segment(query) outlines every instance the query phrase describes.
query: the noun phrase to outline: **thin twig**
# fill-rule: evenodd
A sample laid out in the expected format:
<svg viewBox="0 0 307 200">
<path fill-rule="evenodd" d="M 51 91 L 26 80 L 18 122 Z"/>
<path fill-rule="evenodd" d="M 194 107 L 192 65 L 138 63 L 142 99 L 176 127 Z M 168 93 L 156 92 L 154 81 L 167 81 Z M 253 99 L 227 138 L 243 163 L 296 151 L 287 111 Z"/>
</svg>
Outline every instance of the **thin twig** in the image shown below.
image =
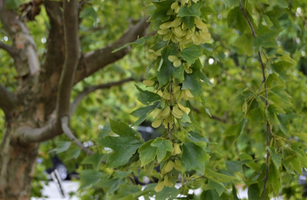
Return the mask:
<svg viewBox="0 0 307 200">
<path fill-rule="evenodd" d="M 72 142 L 77 146 L 84 152 L 89 155 L 93 155 L 95 153 L 93 152 L 84 146 L 74 135 L 68 126 L 69 118 L 68 116 L 63 116 L 61 119 L 61 123 L 63 131 L 67 137 L 69 137 Z"/>
<path fill-rule="evenodd" d="M 269 123 L 267 119 L 266 126 L 266 167 L 265 176 L 263 180 L 264 180 L 263 190 L 262 199 L 263 200 L 265 199 L 265 191 L 267 183 L 269 170 L 269 158 L 270 154 L 268 148 L 270 145 L 269 137 L 271 129 L 271 128 Z M 261 87 L 264 85 L 265 95 L 265 103 L 267 109 L 269 105 L 268 93 L 266 81 L 265 68 L 265 66 L 263 62 L 262 56 L 260 51 L 258 51 L 258 55 L 261 65 L 263 79 L 262 81 L 259 89 L 258 92 L 259 93 Z M 242 5 L 242 3 L 240 0 L 240 8 L 244 16 L 248 23 L 252 33 L 255 39 L 257 36 L 255 30 Z"/>
<path fill-rule="evenodd" d="M 96 85 L 87 87 L 85 87 L 83 91 L 78 94 L 73 101 L 70 106 L 70 116 L 72 116 L 80 102 L 89 94 L 99 89 L 108 89 L 114 86 L 118 86 L 128 82 L 136 80 L 132 77 L 124 79 L 117 81 L 111 82 L 103 84 Z M 143 80 L 142 78 L 141 80 Z"/>
</svg>

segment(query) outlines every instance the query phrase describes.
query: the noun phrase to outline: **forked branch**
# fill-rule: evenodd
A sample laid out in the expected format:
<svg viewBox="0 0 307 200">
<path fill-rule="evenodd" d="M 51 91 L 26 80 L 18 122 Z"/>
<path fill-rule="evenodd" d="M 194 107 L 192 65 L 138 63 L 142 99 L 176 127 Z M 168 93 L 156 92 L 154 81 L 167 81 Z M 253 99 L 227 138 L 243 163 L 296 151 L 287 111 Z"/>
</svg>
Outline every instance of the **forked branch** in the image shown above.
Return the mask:
<svg viewBox="0 0 307 200">
<path fill-rule="evenodd" d="M 84 152 L 89 155 L 93 155 L 95 153 L 93 152 L 84 146 L 74 135 L 70 129 L 68 125 L 69 119 L 69 117 L 67 116 L 65 116 L 61 118 L 61 124 L 63 131 L 68 138 L 70 138 L 70 140 Z"/>
</svg>

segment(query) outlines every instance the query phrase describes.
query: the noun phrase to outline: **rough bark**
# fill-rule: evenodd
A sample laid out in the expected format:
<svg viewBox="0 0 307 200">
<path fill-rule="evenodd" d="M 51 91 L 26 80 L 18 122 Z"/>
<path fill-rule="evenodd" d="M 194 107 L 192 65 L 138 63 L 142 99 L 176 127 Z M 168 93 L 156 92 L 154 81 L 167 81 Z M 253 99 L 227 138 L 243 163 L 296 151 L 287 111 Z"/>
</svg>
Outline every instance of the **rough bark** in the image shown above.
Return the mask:
<svg viewBox="0 0 307 200">
<path fill-rule="evenodd" d="M 14 124 L 12 120 L 7 118 L 6 121 L 6 130 L 5 135 L 2 139 L 2 142 L 0 146 L 0 200 L 28 200 L 30 197 L 31 182 L 32 180 L 36 159 L 38 151 L 39 145 L 38 143 L 30 143 L 26 145 L 21 145 L 18 141 L 18 133 L 16 130 L 19 124 Z"/>
<path fill-rule="evenodd" d="M 72 52 L 65 45 L 64 29 L 65 23 L 63 16 L 63 2 L 47 0 L 44 3 L 49 20 L 50 26 L 46 52 L 42 66 L 39 66 L 35 45 L 31 36 L 27 28 L 14 12 L 5 10 L 5 0 L 0 0 L 0 17 L 1 23 L 7 33 L 13 40 L 11 47 L 0 42 L 0 48 L 6 50 L 14 60 L 18 77 L 18 87 L 14 93 L 9 92 L 4 86 L 0 85 L 0 108 L 5 112 L 6 122 L 6 130 L 0 146 L 0 200 L 30 199 L 30 187 L 39 146 L 39 143 L 53 138 L 63 133 L 61 119 L 65 114 L 69 115 L 69 108 L 70 92 L 73 85 L 108 65 L 124 57 L 131 49 L 125 48 L 119 52 L 110 53 L 115 49 L 144 35 L 148 24 L 145 19 L 141 20 L 137 25 L 131 27 L 125 32 L 121 38 L 107 46 L 88 53 L 83 54 L 80 59 L 69 59 L 72 58 L 78 58 L 78 47 L 72 47 L 74 54 L 70 56 L 67 51 Z M 65 76 L 61 82 L 61 76 L 65 75 L 65 69 L 70 72 L 69 67 L 74 67 L 75 75 L 67 73 L 69 77 Z M 68 123 L 65 122 L 63 127 L 68 128 Z M 66 85 L 70 85 L 70 89 L 67 91 Z M 66 38 L 66 41 L 73 38 Z M 71 0 L 68 2 L 76 2 Z"/>
</svg>

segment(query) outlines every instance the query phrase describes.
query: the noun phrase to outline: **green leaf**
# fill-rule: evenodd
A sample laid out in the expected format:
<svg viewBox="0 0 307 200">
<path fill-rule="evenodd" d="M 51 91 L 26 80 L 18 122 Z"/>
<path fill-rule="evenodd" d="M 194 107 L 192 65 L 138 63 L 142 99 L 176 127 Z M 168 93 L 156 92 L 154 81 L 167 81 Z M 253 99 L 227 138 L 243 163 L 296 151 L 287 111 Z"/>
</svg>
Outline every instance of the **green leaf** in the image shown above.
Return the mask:
<svg viewBox="0 0 307 200">
<path fill-rule="evenodd" d="M 220 196 L 223 194 L 226 189 L 225 189 L 224 185 L 220 184 L 222 183 L 217 183 L 211 180 L 209 180 L 207 185 L 205 189 L 206 190 L 215 190 L 218 194 Z"/>
<path fill-rule="evenodd" d="M 191 31 L 195 25 L 194 23 L 195 19 L 194 21 L 195 18 L 192 16 L 185 16 L 187 17 L 182 17 L 181 20 Z"/>
<path fill-rule="evenodd" d="M 176 78 L 177 78 L 181 81 L 185 80 L 184 79 L 184 69 L 183 65 L 180 66 L 174 69 L 173 73 L 171 74 Z"/>
<path fill-rule="evenodd" d="M 105 155 L 103 154 L 93 154 L 95 155 L 88 156 L 80 163 L 83 164 L 88 164 L 93 165 L 94 170 L 99 170 L 100 167 L 103 159 Z"/>
<path fill-rule="evenodd" d="M 280 123 L 277 117 L 277 114 L 282 113 L 284 114 L 285 112 L 282 108 L 274 104 L 270 104 L 266 110 L 266 114 L 269 122 L 271 125 L 278 125 Z"/>
<path fill-rule="evenodd" d="M 153 105 L 145 107 L 139 108 L 131 113 L 131 114 L 135 116 L 139 116 L 139 119 L 132 125 L 135 126 L 136 126 L 142 123 L 147 117 L 150 112 L 158 107 L 160 104 L 159 102 L 155 102 Z"/>
<path fill-rule="evenodd" d="M 193 45 L 189 47 L 184 49 L 180 52 L 180 56 L 191 65 L 202 55 L 202 47 L 199 45 Z"/>
<path fill-rule="evenodd" d="M 219 196 L 217 192 L 215 191 L 217 190 L 207 190 L 203 191 L 200 197 L 200 199 L 207 200 L 207 199 L 210 200 L 222 200 Z"/>
<path fill-rule="evenodd" d="M 126 124 L 119 121 L 115 121 L 111 119 L 110 120 L 110 126 L 112 131 L 122 137 L 131 137 L 135 139 L 139 139 L 141 138 L 140 133 L 139 133 L 132 128 L 130 127 Z"/>
<path fill-rule="evenodd" d="M 178 189 L 174 187 L 167 187 L 165 185 L 161 192 L 156 193 L 156 198 L 154 198 L 158 200 L 171 199 L 176 199 L 176 198 L 180 193 Z"/>
<path fill-rule="evenodd" d="M 144 37 L 138 38 L 137 40 L 133 42 L 127 43 L 124 45 L 120 47 L 113 50 L 112 53 L 114 53 L 120 51 L 120 50 L 129 46 L 132 45 L 132 47 L 133 47 L 144 44 L 144 42 L 150 39 L 152 37 L 146 36 Z"/>
<path fill-rule="evenodd" d="M 171 142 L 168 140 L 164 140 L 160 138 L 156 138 L 151 144 L 152 147 L 156 147 L 157 151 L 157 161 L 160 162 L 164 159 L 167 153 L 167 152 L 171 152 L 173 151 L 173 147 Z"/>
<path fill-rule="evenodd" d="M 189 7 L 188 6 L 182 7 L 181 6 L 179 12 L 177 16 L 180 17 L 186 17 L 190 16 L 195 17 L 200 17 L 201 14 L 200 9 L 200 5 L 201 7 L 200 3 L 195 3 L 195 4 Z"/>
<path fill-rule="evenodd" d="M 191 67 L 193 70 L 193 74 L 197 77 L 202 80 L 206 83 L 211 86 L 213 85 L 207 76 L 201 71 L 202 65 L 199 59 L 197 59 Z"/>
<path fill-rule="evenodd" d="M 247 162 L 239 161 L 226 161 L 226 166 L 228 170 L 230 173 L 234 173 L 238 172 L 242 170 L 242 165 L 246 163 Z"/>
<path fill-rule="evenodd" d="M 110 155 L 107 160 L 107 165 L 110 167 L 118 167 L 123 165 L 127 163 L 132 156 L 141 145 L 141 142 L 132 137 L 123 137 L 125 136 L 119 137 L 114 137 L 109 136 L 102 138 L 98 138 L 93 141 L 97 142 L 100 145 L 104 147 L 108 147 L 112 149 L 114 152 L 110 154 Z M 112 124 L 111 122 L 111 126 L 112 128 Z"/>
<path fill-rule="evenodd" d="M 57 152 L 55 153 L 61 153 L 69 149 L 69 148 L 71 144 L 71 142 L 67 141 L 59 141 L 55 143 L 57 144 L 56 145 L 57 147 L 53 150 Z"/>
<path fill-rule="evenodd" d="M 265 122 L 266 118 L 265 119 L 265 114 L 264 110 L 258 107 L 253 109 L 248 112 L 247 118 L 249 121 L 252 127 L 256 127 L 263 124 Z"/>
<path fill-rule="evenodd" d="M 87 187 L 89 187 L 96 184 L 102 179 L 103 175 L 103 173 L 98 171 L 92 170 L 83 170 L 79 172 L 80 178 L 80 188 L 78 189 L 83 189 Z"/>
<path fill-rule="evenodd" d="M 238 136 L 239 136 L 243 130 L 247 121 L 248 120 L 244 118 L 240 123 L 233 125 L 232 125 L 227 128 L 223 134 L 227 136 L 233 136 L 231 135 Z"/>
<path fill-rule="evenodd" d="M 182 163 L 182 167 L 183 171 L 188 171 L 193 169 L 202 174 L 204 174 L 205 170 L 205 161 L 209 159 L 210 157 L 204 150 L 204 149 L 195 144 L 191 142 L 187 142 L 182 145 L 182 157 L 181 161 Z"/>
<path fill-rule="evenodd" d="M 78 158 L 80 154 L 81 150 L 82 149 L 76 148 L 72 148 L 74 149 L 69 149 L 66 153 L 66 155 L 64 161 L 67 161 L 74 158 Z"/>
<path fill-rule="evenodd" d="M 249 155 L 245 153 L 241 153 L 243 154 L 239 154 L 241 155 L 239 156 L 241 160 L 246 161 L 245 165 L 258 172 L 260 172 L 260 168 L 258 164 L 254 162 L 253 158 Z"/>
<path fill-rule="evenodd" d="M 232 180 L 236 179 L 235 177 L 231 176 L 230 176 L 216 172 L 211 170 L 212 169 L 206 168 L 205 173 L 205 177 L 206 177 L 211 180 L 217 183 L 225 182 L 223 183 L 230 182 Z"/>
<path fill-rule="evenodd" d="M 185 74 L 185 78 L 183 82 L 182 89 L 183 90 L 189 89 L 193 95 L 194 96 L 196 97 L 200 95 L 202 91 L 202 87 L 201 82 L 197 80 L 197 76 L 193 73 L 191 74 Z"/>
<path fill-rule="evenodd" d="M 148 164 L 155 159 L 155 157 L 157 153 L 157 148 L 152 146 L 151 147 L 151 143 L 154 141 L 152 140 L 150 140 L 148 141 L 141 146 L 138 151 L 140 156 L 141 164 L 141 166 L 144 166 Z"/>
<path fill-rule="evenodd" d="M 171 55 L 175 55 L 174 51 L 171 47 L 167 46 L 162 52 L 161 66 L 160 70 L 158 70 L 157 74 L 157 78 L 159 82 L 160 87 L 161 87 L 168 83 L 171 77 L 172 77 L 176 70 L 171 61 L 168 60 L 168 56 Z"/>
<path fill-rule="evenodd" d="M 285 81 L 289 79 L 289 76 L 286 74 L 288 73 L 288 69 L 290 69 L 293 65 L 294 64 L 289 62 L 283 61 L 279 61 L 281 62 L 273 63 L 271 66 L 273 71 L 275 71 L 283 81 Z"/>
<path fill-rule="evenodd" d="M 148 105 L 156 101 L 160 101 L 162 98 L 162 97 L 155 93 L 148 91 L 143 90 L 136 85 L 136 87 L 140 93 L 138 96 L 138 100 L 145 105 Z"/>
<path fill-rule="evenodd" d="M 270 164 L 269 169 L 268 183 L 271 184 L 271 185 L 273 189 L 275 194 L 279 194 L 281 186 L 281 178 L 277 168 L 276 168 L 275 164 Z"/>
<path fill-rule="evenodd" d="M 155 50 L 153 51 L 158 51 L 159 50 L 167 45 L 167 41 L 160 41 L 156 43 L 149 49 Z"/>
<path fill-rule="evenodd" d="M 105 178 L 97 184 L 97 187 L 102 187 L 108 191 L 108 194 L 113 194 L 119 187 L 123 182 L 123 180 L 119 179 L 109 179 Z"/>
<path fill-rule="evenodd" d="M 253 184 L 249 186 L 248 189 L 248 199 L 251 200 L 259 200 L 260 198 L 260 191 L 257 184 Z"/>
<path fill-rule="evenodd" d="M 248 25 L 246 20 L 241 11 L 239 6 L 236 7 L 229 11 L 227 18 L 228 27 L 230 28 L 234 26 L 243 34 L 246 29 L 249 28 L 249 25 Z M 252 17 L 250 17 L 250 15 L 246 9 L 246 13 L 248 17 L 249 15 L 249 19 L 252 19 Z"/>
<path fill-rule="evenodd" d="M 272 147 L 268 147 L 268 149 L 269 151 L 274 164 L 276 165 L 277 169 L 279 169 L 281 165 L 281 155 L 280 155 L 276 153 L 274 148 Z"/>
<path fill-rule="evenodd" d="M 182 118 L 181 118 L 183 123 L 192 123 L 192 122 L 188 114 L 184 113 L 183 112 Z"/>
<path fill-rule="evenodd" d="M 274 87 L 269 90 L 270 92 L 271 93 L 272 93 L 278 96 L 279 97 L 281 98 L 279 99 L 287 104 L 292 105 L 292 103 L 290 99 L 291 97 L 286 91 L 284 87 L 285 86 L 276 86 Z"/>
<path fill-rule="evenodd" d="M 166 21 L 170 19 L 170 15 L 167 15 L 167 11 L 168 11 L 170 7 L 173 2 L 171 1 L 162 1 L 158 2 L 153 2 L 156 8 L 154 12 L 150 18 L 149 20 L 151 23 L 150 25 L 153 30 L 159 30 L 159 25 L 160 27 L 161 23 Z"/>
<path fill-rule="evenodd" d="M 273 26 L 273 23 L 267 15 L 263 15 L 263 18 L 267 25 L 269 27 Z"/>
<path fill-rule="evenodd" d="M 240 51 L 241 53 L 245 53 L 249 56 L 251 56 L 253 53 L 253 46 L 254 38 L 252 34 L 246 34 L 242 35 L 235 41 L 233 45 L 236 47 L 237 47 L 242 51 Z"/>
<path fill-rule="evenodd" d="M 191 139 L 191 141 L 203 149 L 205 149 L 207 145 L 209 142 L 207 138 L 206 138 L 202 135 L 196 132 L 192 131 L 190 132 L 189 133 L 189 137 L 187 138 Z"/>
<path fill-rule="evenodd" d="M 272 48 L 277 48 L 278 46 L 278 45 L 275 39 L 278 36 L 279 32 L 279 31 L 269 29 L 268 27 L 260 24 L 258 28 L 257 37 L 254 41 L 254 45 L 258 51 L 261 48 L 259 47 Z"/>
</svg>

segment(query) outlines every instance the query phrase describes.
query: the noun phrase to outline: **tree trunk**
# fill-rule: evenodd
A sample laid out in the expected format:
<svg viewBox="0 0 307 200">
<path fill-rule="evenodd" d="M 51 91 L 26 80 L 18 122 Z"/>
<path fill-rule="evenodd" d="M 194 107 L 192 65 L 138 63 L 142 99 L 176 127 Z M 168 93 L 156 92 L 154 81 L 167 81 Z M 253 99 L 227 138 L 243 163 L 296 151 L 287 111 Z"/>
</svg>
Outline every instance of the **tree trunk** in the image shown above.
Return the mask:
<svg viewBox="0 0 307 200">
<path fill-rule="evenodd" d="M 20 144 L 17 140 L 19 132 L 20 124 L 14 123 L 14 119 L 8 120 L 7 118 L 6 123 L 6 131 L 1 144 L 0 149 L 0 200 L 26 200 L 30 199 L 31 183 L 39 147 L 39 143 L 30 143 L 26 145 Z"/>
</svg>

